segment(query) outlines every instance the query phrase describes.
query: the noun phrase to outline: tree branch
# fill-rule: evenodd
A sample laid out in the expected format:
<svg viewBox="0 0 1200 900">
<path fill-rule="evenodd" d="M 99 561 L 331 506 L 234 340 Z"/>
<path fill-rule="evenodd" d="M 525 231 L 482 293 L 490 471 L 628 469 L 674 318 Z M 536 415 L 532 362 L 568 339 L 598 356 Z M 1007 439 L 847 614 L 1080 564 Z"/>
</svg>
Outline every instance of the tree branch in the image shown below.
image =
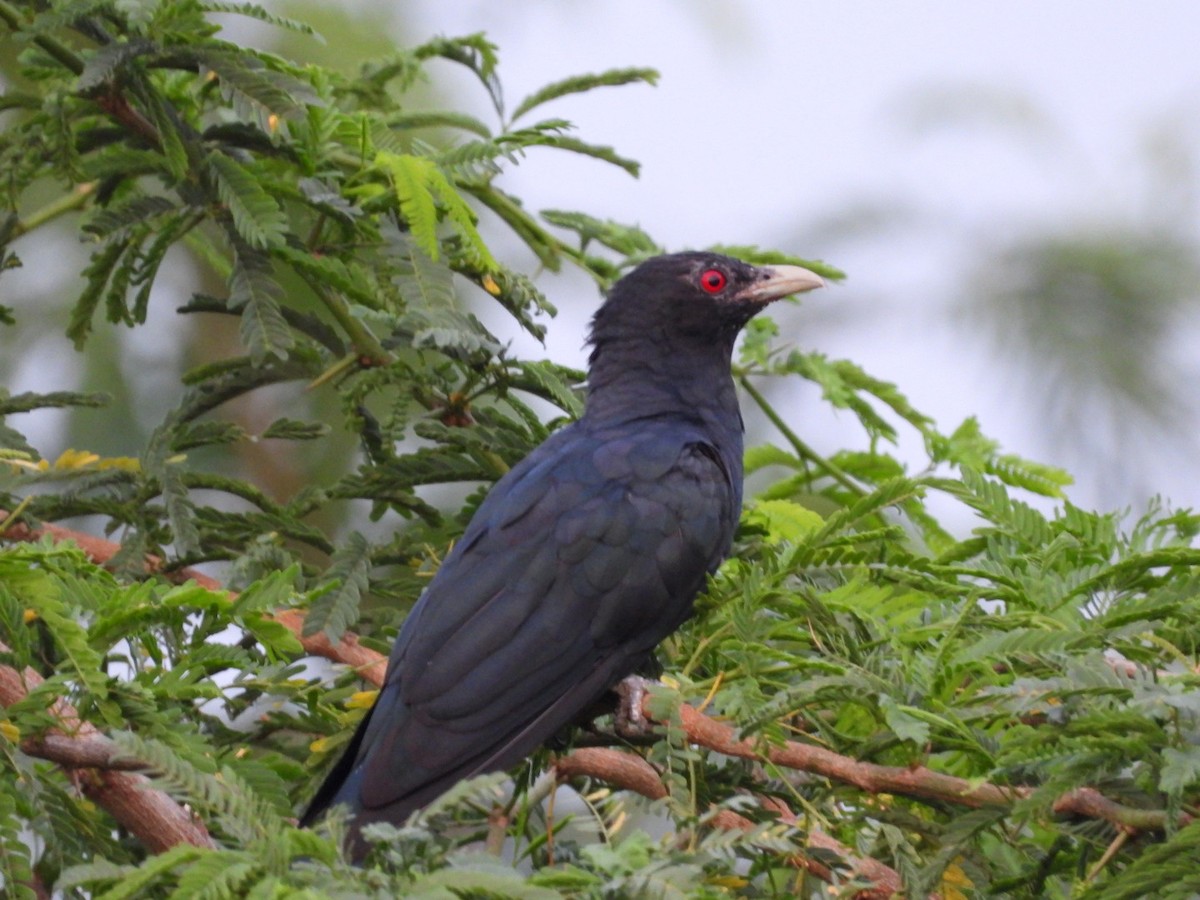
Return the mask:
<svg viewBox="0 0 1200 900">
<path fill-rule="evenodd" d="M 631 791 L 651 799 L 662 799 L 668 795 L 660 773 L 643 758 L 634 754 L 614 749 L 598 748 L 583 748 L 557 759 L 554 764 L 555 777 L 561 782 L 586 777 L 601 781 L 619 789 Z M 847 847 L 820 829 L 811 826 L 807 831 L 808 845 L 836 854 L 847 864 L 850 879 L 868 881 L 873 886 L 855 895 L 862 900 L 886 900 L 901 893 L 903 886 L 898 873 L 878 860 L 858 857 Z M 790 858 L 790 863 L 829 883 L 836 883 L 844 879 L 842 875 L 805 853 Z M 753 821 L 731 810 L 719 810 L 711 820 L 711 824 L 721 829 L 750 831 L 757 826 Z M 771 798 L 759 798 L 761 804 L 788 825 L 796 824 L 796 816 L 781 803 Z"/>
<path fill-rule="evenodd" d="M 152 852 L 158 853 L 178 844 L 189 844 L 202 847 L 216 847 L 205 827 L 166 793 L 153 788 L 145 776 L 112 768 L 88 768 L 81 770 L 77 782 L 86 797 L 108 811 L 118 823 L 129 831 Z M 112 742 L 90 723 L 80 719 L 77 709 L 60 697 L 51 707 L 51 712 L 60 724 L 56 731 L 39 738 L 22 742 L 21 749 L 73 769 L 81 761 L 111 761 L 114 751 Z M 44 680 L 29 667 L 20 672 L 9 666 L 0 665 L 0 705 L 7 707 L 22 700 Z M 10 648 L 0 642 L 0 652 L 10 652 Z"/>
<path fill-rule="evenodd" d="M 347 632 L 335 645 L 322 633 L 310 636 L 302 635 L 304 614 L 297 610 L 278 610 L 273 617 L 294 633 L 307 653 L 351 666 L 357 670 L 360 677 L 378 687 L 382 686 L 386 670 L 387 657 L 361 645 L 356 635 Z M 95 564 L 105 565 L 115 557 L 121 546 L 117 543 L 50 523 L 46 523 L 34 528 L 18 521 L 9 528 L 2 537 L 15 541 L 35 541 L 47 535 L 57 541 L 73 541 Z M 231 593 L 217 580 L 194 569 L 181 569 L 167 574 L 172 580 L 181 582 L 190 580 L 208 590 Z M 146 572 L 153 574 L 164 573 L 164 559 L 148 553 L 144 561 Z M 5 510 L 0 510 L 0 522 L 5 522 L 7 515 Z"/>
</svg>

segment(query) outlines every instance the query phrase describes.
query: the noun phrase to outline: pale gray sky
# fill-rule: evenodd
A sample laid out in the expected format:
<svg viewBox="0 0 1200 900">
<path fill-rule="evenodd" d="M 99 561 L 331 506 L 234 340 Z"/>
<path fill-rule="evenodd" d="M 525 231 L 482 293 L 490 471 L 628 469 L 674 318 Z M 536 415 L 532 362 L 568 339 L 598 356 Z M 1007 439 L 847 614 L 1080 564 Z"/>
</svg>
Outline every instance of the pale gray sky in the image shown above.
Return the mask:
<svg viewBox="0 0 1200 900">
<path fill-rule="evenodd" d="M 1030 402 L 984 345 L 967 345 L 953 326 L 949 294 L 962 272 L 964 237 L 990 237 L 1057 220 L 1098 223 L 1141 218 L 1147 213 L 1146 134 L 1160 127 L 1194 150 L 1200 83 L 1200 7 L 1185 0 L 1147 3 L 1022 0 L 991 4 L 953 2 L 722 2 L 456 2 L 418 0 L 402 11 L 411 40 L 483 30 L 501 49 L 500 75 L 510 107 L 538 86 L 566 75 L 624 66 L 653 66 L 663 73 L 659 87 L 623 87 L 558 101 L 534 115 L 569 118 L 584 139 L 611 144 L 644 164 L 638 181 L 602 164 L 536 151 L 504 180 L 532 208 L 572 208 L 640 224 L 671 249 L 715 243 L 763 243 L 805 255 L 812 223 L 860 202 L 894 199 L 920 211 L 919 220 L 882 240 L 839 243 L 828 259 L 848 271 L 850 281 L 779 316 L 805 345 L 804 323 L 836 306 L 852 319 L 852 327 L 820 330 L 819 349 L 859 361 L 874 374 L 894 381 L 947 430 L 972 413 L 1011 452 L 1068 465 L 1080 481 L 1071 496 L 1084 505 L 1114 506 L 1158 490 L 1180 503 L 1200 504 L 1193 467 L 1180 466 L 1177 454 L 1147 465 L 1162 474 L 1161 484 L 1115 485 L 1109 472 L 1086 472 L 1086 466 L 1030 428 Z M 581 362 L 580 336 L 596 299 L 583 281 L 546 285 L 563 312 L 551 329 L 551 355 L 564 362 Z M 921 101 L 933 91 L 967 89 L 989 101 L 996 119 L 973 128 L 938 129 Z M 831 446 L 854 431 L 815 410 L 813 444 Z M 485 115 L 485 98 L 464 79 L 458 98 L 474 96 Z"/>
</svg>

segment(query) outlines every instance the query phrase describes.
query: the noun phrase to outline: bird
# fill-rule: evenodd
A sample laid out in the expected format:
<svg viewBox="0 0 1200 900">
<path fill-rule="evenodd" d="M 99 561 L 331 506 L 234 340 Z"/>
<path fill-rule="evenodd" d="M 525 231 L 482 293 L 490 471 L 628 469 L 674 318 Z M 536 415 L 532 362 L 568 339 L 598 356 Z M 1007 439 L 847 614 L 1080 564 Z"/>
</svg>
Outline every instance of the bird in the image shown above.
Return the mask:
<svg viewBox="0 0 1200 900">
<path fill-rule="evenodd" d="M 554 433 L 495 483 L 401 626 L 378 697 L 300 820 L 310 826 L 334 806 L 348 807 L 350 857 L 360 861 L 368 849 L 360 829 L 376 821 L 398 825 L 463 778 L 511 768 L 590 709 L 623 679 L 651 661 L 655 647 L 692 615 L 694 598 L 729 553 L 743 500 L 743 425 L 731 368 L 733 347 L 741 329 L 773 300 L 824 286 L 819 275 L 796 265 L 755 265 L 715 252 L 691 251 L 650 257 L 615 283 L 592 320 L 584 412 L 576 421 Z"/>
</svg>

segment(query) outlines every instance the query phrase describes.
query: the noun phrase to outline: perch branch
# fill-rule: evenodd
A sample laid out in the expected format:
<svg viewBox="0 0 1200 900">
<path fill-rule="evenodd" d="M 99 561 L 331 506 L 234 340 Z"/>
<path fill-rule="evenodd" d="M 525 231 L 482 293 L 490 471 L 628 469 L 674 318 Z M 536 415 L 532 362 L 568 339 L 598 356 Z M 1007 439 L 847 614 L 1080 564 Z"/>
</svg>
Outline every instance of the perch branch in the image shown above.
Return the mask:
<svg viewBox="0 0 1200 900">
<path fill-rule="evenodd" d="M 872 794 L 889 793 L 926 801 L 972 807 L 1006 807 L 1033 794 L 1028 786 L 1003 786 L 957 778 L 922 767 L 894 767 L 865 762 L 816 746 L 790 741 L 774 747 L 738 739 L 734 728 L 708 716 L 685 704 L 678 710 L 688 741 L 722 754 L 808 772 L 854 786 Z M 306 652 L 354 667 L 367 682 L 381 687 L 386 671 L 387 657 L 360 644 L 356 636 L 348 633 L 335 644 L 322 634 L 303 636 L 303 613 L 298 610 L 278 610 L 274 617 L 297 636 Z M 1093 788 L 1072 789 L 1054 801 L 1053 813 L 1103 820 L 1121 829 L 1164 830 L 1171 822 L 1166 810 L 1135 808 L 1111 801 Z M 49 523 L 34 529 L 18 521 L 3 536 L 11 540 L 35 540 L 46 534 L 56 540 L 72 540 L 96 562 L 102 565 L 112 559 L 120 545 Z M 575 772 L 616 784 L 627 778 L 647 778 L 644 769 L 636 777 L 628 767 L 636 764 L 608 759 L 604 765 L 617 767 L 610 772 L 606 768 Z M 192 569 L 168 573 L 173 580 L 192 580 L 211 590 L 225 590 L 216 580 Z M 570 772 L 572 766 L 599 765 L 607 757 L 583 755 L 578 763 L 565 761 L 596 748 L 585 748 L 557 763 L 559 773 Z M 159 557 L 146 556 L 147 572 L 162 572 L 165 566 Z M 1180 826 L 1191 822 L 1193 817 L 1183 812 L 1176 821 Z M 647 719 L 655 720 L 643 703 Z M 629 788 L 650 797 L 644 789 Z M 0 509 L 0 522 L 6 514 Z"/>
</svg>

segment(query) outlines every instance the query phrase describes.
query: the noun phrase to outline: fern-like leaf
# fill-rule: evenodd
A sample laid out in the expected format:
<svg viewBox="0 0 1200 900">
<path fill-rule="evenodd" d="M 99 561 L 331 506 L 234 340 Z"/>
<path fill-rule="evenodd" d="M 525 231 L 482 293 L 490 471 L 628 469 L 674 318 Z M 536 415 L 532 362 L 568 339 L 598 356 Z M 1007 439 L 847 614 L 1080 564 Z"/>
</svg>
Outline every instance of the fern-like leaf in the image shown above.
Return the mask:
<svg viewBox="0 0 1200 900">
<path fill-rule="evenodd" d="M 646 68 L 625 68 L 610 70 L 597 74 L 575 76 L 560 80 L 545 86 L 524 98 L 517 106 L 510 117 L 514 121 L 538 106 L 555 99 L 572 94 L 588 91 L 598 87 L 623 85 L 638 82 L 655 86 L 661 74 L 657 70 Z"/>
<path fill-rule="evenodd" d="M 213 151 L 206 159 L 208 170 L 215 184 L 218 196 L 228 209 L 237 234 L 256 250 L 280 245 L 284 242 L 288 229 L 287 219 L 277 203 L 250 172 L 224 154 Z"/>
<path fill-rule="evenodd" d="M 157 47 L 153 42 L 139 37 L 126 41 L 114 41 L 100 47 L 89 54 L 76 86 L 81 93 L 86 95 L 119 76 L 120 70 L 129 60 L 157 51 Z"/>
<path fill-rule="evenodd" d="M 241 118 L 254 120 L 264 132 L 274 132 L 275 118 L 300 119 L 306 114 L 306 106 L 320 103 L 310 85 L 292 76 L 267 68 L 261 60 L 247 52 L 235 52 L 208 47 L 196 50 L 194 55 L 198 63 L 216 76 L 226 99 L 234 105 Z"/>
<path fill-rule="evenodd" d="M 93 256 L 91 261 L 83 272 L 86 282 L 84 289 L 71 312 L 66 334 L 73 342 L 76 349 L 81 350 L 92 329 L 92 321 L 97 307 L 102 299 L 114 272 L 130 245 L 127 241 L 115 240 L 107 244 Z"/>
<path fill-rule="evenodd" d="M 593 240 L 625 256 L 632 257 L 648 256 L 661 252 L 661 249 L 649 235 L 639 227 L 597 218 L 580 212 L 557 210 L 542 210 L 539 215 L 553 225 L 573 231 L 579 236 L 580 249 L 586 249 L 589 243 Z"/>
<path fill-rule="evenodd" d="M 503 93 L 495 71 L 499 62 L 495 47 L 482 32 L 457 38 L 437 38 L 414 49 L 413 55 L 418 61 L 440 56 L 465 66 L 477 76 L 485 88 L 498 115 L 503 116 Z"/>
<path fill-rule="evenodd" d="M 24 837 L 24 823 L 18 818 L 16 805 L 12 796 L 16 791 L 16 784 L 4 783 L 10 779 L 0 779 L 0 876 L 3 880 L 6 894 L 14 900 L 37 900 L 38 895 L 33 886 L 35 884 L 30 857 L 30 849 Z"/>
<path fill-rule="evenodd" d="M 258 4 L 250 2 L 234 2 L 234 0 L 203 0 L 199 4 L 200 8 L 208 12 L 235 14 L 252 18 L 275 26 L 320 39 L 320 35 L 308 24 L 270 12 Z"/>
<path fill-rule="evenodd" d="M 306 615 L 303 632 L 305 637 L 324 632 L 331 642 L 337 642 L 345 631 L 357 621 L 360 601 L 368 586 L 368 574 L 371 566 L 370 547 L 365 538 L 358 532 L 353 532 L 335 554 L 327 574 L 331 588 L 315 600 Z"/>
<path fill-rule="evenodd" d="M 439 245 L 437 235 L 437 208 L 429 183 L 435 165 L 431 160 L 407 154 L 380 152 L 375 160 L 389 175 L 399 203 L 401 213 L 416 243 L 429 258 L 437 260 L 439 256 Z"/>
<path fill-rule="evenodd" d="M 247 348 L 255 365 L 261 365 L 271 355 L 285 360 L 296 343 L 278 304 L 279 287 L 272 276 L 269 258 L 246 247 L 238 247 L 230 286 L 230 306 L 241 311 L 240 337 Z"/>
</svg>

